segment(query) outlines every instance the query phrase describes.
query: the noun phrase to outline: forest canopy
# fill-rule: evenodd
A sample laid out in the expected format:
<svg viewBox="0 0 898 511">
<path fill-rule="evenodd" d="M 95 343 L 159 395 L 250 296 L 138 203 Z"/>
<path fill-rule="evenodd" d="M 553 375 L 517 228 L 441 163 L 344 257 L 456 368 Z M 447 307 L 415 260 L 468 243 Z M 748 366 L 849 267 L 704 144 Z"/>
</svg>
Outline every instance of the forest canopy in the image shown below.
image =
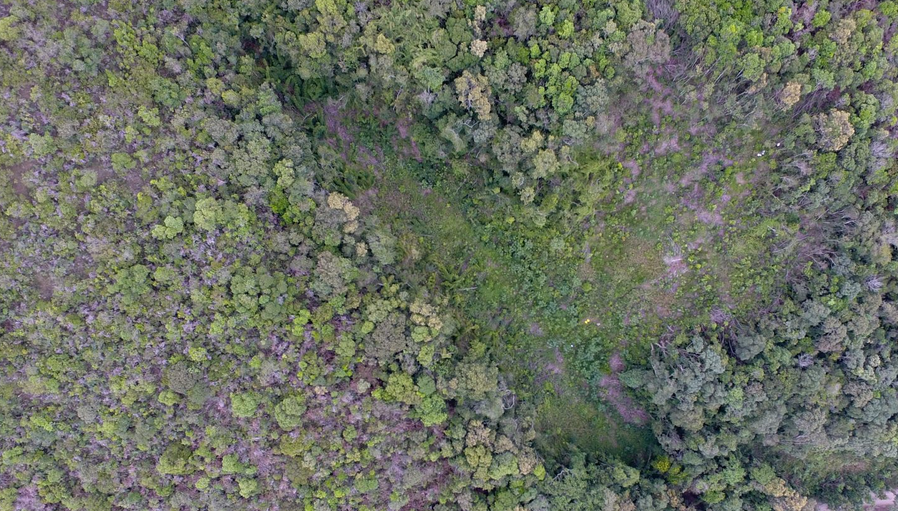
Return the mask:
<svg viewBox="0 0 898 511">
<path fill-rule="evenodd" d="M 791 0 L 395 0 L 0 0 L 0 511 L 14 510 L 701 511 L 856 509 L 898 486 L 898 167 L 898 3 L 893 1 Z"/>
</svg>

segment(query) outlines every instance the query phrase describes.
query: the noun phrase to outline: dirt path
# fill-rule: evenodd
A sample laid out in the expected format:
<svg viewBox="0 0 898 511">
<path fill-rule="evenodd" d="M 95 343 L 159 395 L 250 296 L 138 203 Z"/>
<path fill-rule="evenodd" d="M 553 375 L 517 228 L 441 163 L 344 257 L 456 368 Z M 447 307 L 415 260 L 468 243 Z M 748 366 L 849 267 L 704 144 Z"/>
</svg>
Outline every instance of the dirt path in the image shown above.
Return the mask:
<svg viewBox="0 0 898 511">
<path fill-rule="evenodd" d="M 867 511 L 888 511 L 892 510 L 896 500 L 896 490 L 889 491 L 880 497 L 876 498 L 871 503 L 863 505 L 863 509 Z M 816 511 L 831 511 L 831 508 L 825 504 L 818 504 L 816 507 Z"/>
</svg>

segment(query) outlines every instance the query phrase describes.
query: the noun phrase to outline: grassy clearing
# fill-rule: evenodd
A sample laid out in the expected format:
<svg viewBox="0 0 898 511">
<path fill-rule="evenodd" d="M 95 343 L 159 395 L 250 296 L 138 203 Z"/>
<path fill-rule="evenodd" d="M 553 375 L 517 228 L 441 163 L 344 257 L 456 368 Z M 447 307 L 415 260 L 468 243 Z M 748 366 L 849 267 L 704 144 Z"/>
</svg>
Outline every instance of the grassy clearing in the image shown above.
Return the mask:
<svg viewBox="0 0 898 511">
<path fill-rule="evenodd" d="M 536 444 L 546 458 L 560 464 L 565 464 L 572 453 L 572 445 L 581 452 L 593 456 L 612 455 L 618 457 L 633 467 L 644 467 L 654 452 L 655 441 L 649 428 L 635 426 L 616 420 L 616 414 L 600 403 L 585 400 L 575 393 L 565 392 L 560 394 L 545 397 L 538 409 L 536 428 L 538 432 Z"/>
<path fill-rule="evenodd" d="M 595 218 L 584 223 L 585 229 L 536 228 L 517 218 L 516 204 L 505 195 L 491 191 L 472 196 L 468 176 L 434 172 L 404 158 L 388 162 L 372 188 L 357 199 L 385 224 L 391 226 L 399 241 L 406 279 L 433 291 L 452 295 L 458 315 L 496 336 L 491 346 L 522 398 L 535 400 L 539 431 L 548 456 L 570 450 L 561 446 L 568 443 L 589 454 L 614 453 L 635 459 L 652 450 L 651 435 L 643 429 L 625 424 L 616 411 L 601 400 L 599 380 L 609 372 L 608 359 L 617 352 L 625 359 L 644 356 L 652 343 L 673 331 L 693 328 L 715 313 L 725 320 L 733 311 L 754 306 L 761 296 L 756 285 L 744 275 L 762 282 L 753 264 L 762 259 L 768 242 L 741 221 L 738 208 L 723 205 L 712 219 L 699 219 L 724 192 L 670 190 L 671 179 L 662 165 L 648 165 L 624 190 L 610 194 Z M 732 171 L 729 183 L 719 184 L 722 189 L 738 182 Z M 440 175 L 425 186 L 423 176 Z M 702 200 L 700 207 L 688 202 Z M 742 193 L 733 187 L 728 193 Z"/>
<path fill-rule="evenodd" d="M 436 185 L 431 189 L 421 186 L 410 169 L 400 164 L 366 196 L 378 219 L 392 226 L 411 226 L 407 232 L 393 232 L 407 247 L 404 252 L 424 254 L 420 259 L 406 258 L 404 263 L 410 275 L 431 275 L 431 282 L 418 282 L 442 291 L 452 291 L 457 300 L 454 304 L 460 315 L 498 335 L 491 348 L 504 365 L 503 370 L 513 378 L 516 390 L 524 399 L 533 399 L 537 407 L 537 427 L 548 457 L 569 453 L 570 444 L 591 455 L 616 454 L 635 459 L 651 449 L 650 434 L 645 430 L 625 424 L 596 398 L 595 389 L 586 383 L 581 373 L 572 369 L 571 359 L 583 347 L 597 348 L 602 342 L 593 324 L 587 321 L 600 293 L 581 275 L 588 261 L 583 257 L 564 256 L 550 246 L 552 241 L 535 236 L 526 239 L 527 226 L 514 226 L 507 216 L 500 216 L 500 222 L 480 223 L 482 211 L 474 201 L 494 210 L 503 197 L 470 199 L 461 195 L 464 191 L 448 182 Z M 614 346 L 613 342 L 601 346 L 601 363 L 606 365 Z M 631 265 L 632 271 L 649 272 L 646 265 Z M 556 420 L 568 415 L 577 420 Z"/>
<path fill-rule="evenodd" d="M 753 309 L 771 296 L 777 266 L 770 260 L 771 230 L 755 213 L 756 175 L 764 163 L 749 155 L 731 156 L 702 146 L 698 140 L 678 144 L 663 140 L 654 142 L 674 150 L 656 157 L 638 156 L 619 163 L 614 157 L 591 152 L 580 155 L 577 173 L 570 175 L 572 195 L 559 200 L 577 202 L 575 189 L 588 182 L 600 190 L 601 198 L 596 205 L 562 217 L 551 217 L 544 227 L 536 227 L 527 217 L 519 201 L 501 190 L 502 183 L 462 162 L 427 164 L 410 157 L 408 149 L 388 149 L 393 145 L 372 143 L 379 136 L 363 129 L 355 142 L 368 148 L 351 154 L 342 175 L 371 174 L 374 181 L 346 190 L 364 210 L 392 229 L 397 238 L 405 282 L 451 298 L 456 315 L 490 340 L 490 348 L 520 397 L 535 403 L 538 431 L 544 454 L 551 459 L 574 448 L 593 455 L 614 454 L 639 461 L 654 449 L 650 431 L 625 423 L 612 405 L 601 399 L 603 378 L 610 373 L 609 358 L 616 354 L 623 360 L 642 360 L 655 342 L 675 333 L 710 324 L 726 328 L 731 316 Z M 359 162 L 359 155 L 381 154 L 377 163 Z"/>
</svg>

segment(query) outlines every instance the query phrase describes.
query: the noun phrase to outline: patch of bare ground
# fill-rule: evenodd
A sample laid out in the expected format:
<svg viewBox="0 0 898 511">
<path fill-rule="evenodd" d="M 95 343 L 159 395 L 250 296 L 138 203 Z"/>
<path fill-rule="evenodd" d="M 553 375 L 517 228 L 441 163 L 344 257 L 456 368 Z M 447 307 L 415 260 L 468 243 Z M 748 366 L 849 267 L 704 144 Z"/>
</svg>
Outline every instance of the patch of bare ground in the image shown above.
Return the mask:
<svg viewBox="0 0 898 511">
<path fill-rule="evenodd" d="M 14 165 L 2 167 L 2 172 L 7 175 L 12 189 L 19 196 L 26 199 L 30 199 L 30 189 L 27 184 L 27 177 L 32 175 L 38 164 L 35 160 L 30 160 Z"/>
<path fill-rule="evenodd" d="M 97 177 L 97 184 L 102 184 L 115 176 L 115 173 L 111 165 L 97 160 L 87 161 L 83 168 L 87 171 L 91 171 L 95 173 Z"/>
<path fill-rule="evenodd" d="M 897 490 L 885 491 L 881 496 L 871 496 L 871 501 L 868 503 L 863 505 L 862 508 L 865 511 L 891 511 L 895 509 L 896 499 L 898 496 L 895 495 Z M 826 504 L 824 503 L 819 503 L 813 508 L 817 511 L 835 511 Z"/>
<path fill-rule="evenodd" d="M 47 301 L 52 298 L 55 287 L 52 277 L 46 274 L 42 274 L 40 275 L 36 275 L 33 280 L 33 286 L 38 295 L 42 300 Z"/>
<path fill-rule="evenodd" d="M 688 172 L 680 179 L 679 183 L 681 187 L 686 187 L 700 181 L 707 176 L 711 165 L 719 163 L 725 166 L 731 166 L 734 162 L 718 152 L 708 152 L 702 155 L 702 159 L 698 166 Z"/>
<path fill-rule="evenodd" d="M 561 352 L 556 348 L 539 357 L 534 357 L 534 361 L 529 364 L 531 369 L 535 375 L 534 384 L 541 386 L 549 382 L 558 394 L 563 390 L 563 379 L 565 375 L 565 361 Z M 541 329 L 538 324 L 532 323 L 530 331 L 538 330 L 541 335 Z"/>
<path fill-rule="evenodd" d="M 314 104 L 307 106 L 309 113 L 320 107 L 328 136 L 325 140 L 339 155 L 346 164 L 355 164 L 369 168 L 379 177 L 384 168 L 385 157 L 383 149 L 379 147 L 367 147 L 359 142 L 360 134 L 358 117 L 362 114 L 346 106 L 344 102 L 329 100 L 322 105 Z M 402 157 L 421 162 L 422 158 L 420 150 L 411 132 L 413 120 L 410 116 L 397 119 L 390 116 L 382 117 L 379 112 L 374 112 L 381 127 L 385 129 L 391 126 L 395 128 L 397 133 L 392 138 L 393 149 Z"/>
<path fill-rule="evenodd" d="M 674 134 L 668 134 L 668 138 L 662 138 L 659 144 L 655 148 L 653 153 L 657 156 L 661 156 L 681 151 L 678 135 Z"/>
<path fill-rule="evenodd" d="M 610 373 L 602 377 L 600 384 L 600 394 L 603 400 L 612 405 L 621 417 L 624 422 L 628 424 L 641 425 L 648 423 L 650 417 L 645 410 L 638 406 L 632 398 L 626 394 L 618 376 L 626 367 L 622 357 L 619 353 L 615 353 L 609 358 Z"/>
<path fill-rule="evenodd" d="M 140 169 L 134 169 L 126 174 L 124 178 L 126 184 L 129 190 L 136 194 L 143 190 L 147 182 L 142 175 Z"/>
</svg>

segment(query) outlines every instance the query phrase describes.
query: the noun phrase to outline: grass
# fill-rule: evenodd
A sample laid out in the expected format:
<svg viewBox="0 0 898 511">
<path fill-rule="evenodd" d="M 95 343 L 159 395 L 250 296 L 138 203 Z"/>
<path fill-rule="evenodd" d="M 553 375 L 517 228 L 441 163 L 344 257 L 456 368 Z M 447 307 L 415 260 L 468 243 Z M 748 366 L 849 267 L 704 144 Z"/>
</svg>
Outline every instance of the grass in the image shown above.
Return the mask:
<svg viewBox="0 0 898 511">
<path fill-rule="evenodd" d="M 416 260 L 405 260 L 407 279 L 431 274 L 431 282 L 412 282 L 455 297 L 453 305 L 459 316 L 497 335 L 490 347 L 522 399 L 533 400 L 537 407 L 537 425 L 543 454 L 551 459 L 574 448 L 595 456 L 613 454 L 640 463 L 655 447 L 649 431 L 623 423 L 615 411 L 597 398 L 599 378 L 608 371 L 608 358 L 616 351 L 631 359 L 644 359 L 651 344 L 672 329 L 689 329 L 705 323 L 711 310 L 724 306 L 717 298 L 733 294 L 732 274 L 738 271 L 722 248 L 727 235 L 741 241 L 739 257 L 753 259 L 764 246 L 727 229 L 710 230 L 676 202 L 677 196 L 663 191 L 662 169 L 645 168 L 645 177 L 639 182 L 644 202 L 626 204 L 622 193 L 604 205 L 602 218 L 587 231 L 564 233 L 538 229 L 512 218 L 519 215 L 518 206 L 505 196 L 488 191 L 475 196 L 470 190 L 486 188 L 467 186 L 451 175 L 425 187 L 418 164 L 396 159 L 389 162 L 390 172 L 382 175 L 369 195 L 374 215 L 394 228 L 395 234 L 424 256 Z M 687 220 L 664 222 L 664 213 L 672 211 Z M 553 250 L 552 239 L 563 238 L 566 249 Z M 740 302 L 756 303 L 753 296 L 738 296 Z"/>
<path fill-rule="evenodd" d="M 340 180 L 340 184 L 364 211 L 390 227 L 399 240 L 402 278 L 413 287 L 450 297 L 452 312 L 490 340 L 489 347 L 520 398 L 535 403 L 540 450 L 551 462 L 565 463 L 564 455 L 574 449 L 597 457 L 612 454 L 640 464 L 656 449 L 650 430 L 624 424 L 613 408 L 598 398 L 600 378 L 609 372 L 608 359 L 617 352 L 630 361 L 644 362 L 652 344 L 667 335 L 710 324 L 713 313 L 721 317 L 754 309 L 770 296 L 777 267 L 769 259 L 769 229 L 761 228 L 753 208 L 752 184 L 747 179 L 759 162 L 733 156 L 729 167 L 701 165 L 711 151 L 695 141 L 673 158 L 637 158 L 638 172 L 608 156 L 590 152 L 579 155 L 581 173 L 566 177 L 572 183 L 559 193 L 571 194 L 583 178 L 599 185 L 604 195 L 599 202 L 574 216 L 557 212 L 543 228 L 533 226 L 519 201 L 499 189 L 493 175 L 463 161 L 424 163 L 412 159 L 395 136 L 365 128 L 355 135 L 357 144 L 382 149 L 383 160 L 369 179 Z M 575 210 L 568 194 L 561 212 Z M 347 161 L 347 175 L 355 175 L 351 169 L 364 164 Z"/>
<path fill-rule="evenodd" d="M 656 443 L 650 429 L 622 423 L 616 420 L 613 411 L 607 410 L 599 403 L 585 400 L 575 393 L 566 392 L 555 395 L 550 395 L 544 398 L 537 410 L 536 429 L 538 433 L 535 442 L 538 449 L 547 459 L 559 465 L 566 465 L 572 453 L 571 446 L 575 446 L 577 450 L 594 458 L 609 456 L 618 457 L 633 467 L 643 467 L 648 463 L 655 450 Z"/>
<path fill-rule="evenodd" d="M 411 236 L 427 256 L 420 261 L 406 261 L 407 276 L 432 274 L 437 276 L 432 284 L 435 291 L 450 291 L 457 299 L 454 305 L 460 316 L 497 334 L 497 341 L 490 347 L 522 398 L 537 402 L 537 426 L 545 456 L 554 457 L 570 452 L 570 443 L 581 451 L 596 456 L 611 454 L 635 460 L 653 449 L 648 431 L 621 423 L 615 411 L 606 409 L 579 373 L 571 370 L 567 362 L 572 346 L 594 346 L 596 339 L 595 326 L 586 322 L 583 312 L 595 297 L 573 282 L 581 269 L 577 258 L 564 258 L 554 261 L 546 255 L 553 253 L 547 241 L 534 238 L 513 240 L 525 227 L 517 228 L 502 216 L 499 223 L 486 224 L 476 221 L 484 211 L 447 183 L 428 189 L 421 186 L 412 169 L 396 161 L 391 173 L 375 186 L 377 192 L 370 195 L 375 216 L 396 229 L 409 229 L 406 233 L 393 233 L 402 238 Z M 634 271 L 645 271 L 641 266 L 635 266 Z M 485 205 L 486 197 L 477 201 Z M 561 420 L 564 416 L 577 420 Z"/>
</svg>

